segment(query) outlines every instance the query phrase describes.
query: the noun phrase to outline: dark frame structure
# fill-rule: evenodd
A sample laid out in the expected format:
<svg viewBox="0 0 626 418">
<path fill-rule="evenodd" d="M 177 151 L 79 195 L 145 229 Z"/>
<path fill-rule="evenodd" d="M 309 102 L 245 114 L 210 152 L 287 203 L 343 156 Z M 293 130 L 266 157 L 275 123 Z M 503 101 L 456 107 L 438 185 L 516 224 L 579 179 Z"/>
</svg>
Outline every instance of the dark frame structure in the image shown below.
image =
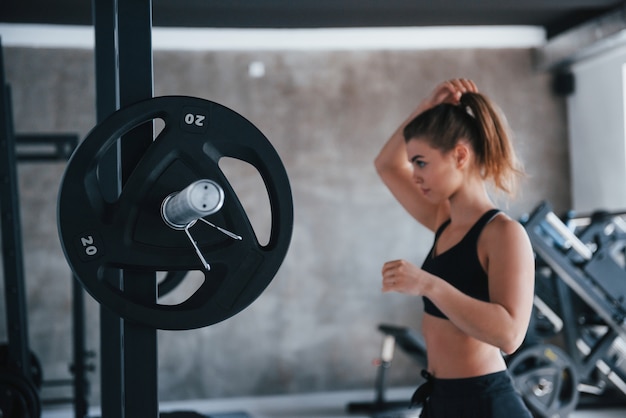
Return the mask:
<svg viewBox="0 0 626 418">
<path fill-rule="evenodd" d="M 94 1 L 93 5 L 96 42 L 95 52 L 96 68 L 96 109 L 98 122 L 125 105 L 152 98 L 153 84 L 151 30 L 152 26 L 152 1 L 146 0 L 133 2 L 120 0 Z M 101 344 L 102 418 L 158 418 L 157 349 L 157 330 L 124 321 L 104 307 L 101 307 Z M 119 141 L 107 157 L 109 162 L 102 167 L 110 172 L 103 176 L 107 180 L 102 182 L 103 192 L 115 198 L 119 195 L 123 183 L 153 139 L 153 124 L 146 124 L 136 128 Z M 155 273 L 113 273 L 109 281 L 137 300 L 156 302 L 157 288 Z"/>
</svg>

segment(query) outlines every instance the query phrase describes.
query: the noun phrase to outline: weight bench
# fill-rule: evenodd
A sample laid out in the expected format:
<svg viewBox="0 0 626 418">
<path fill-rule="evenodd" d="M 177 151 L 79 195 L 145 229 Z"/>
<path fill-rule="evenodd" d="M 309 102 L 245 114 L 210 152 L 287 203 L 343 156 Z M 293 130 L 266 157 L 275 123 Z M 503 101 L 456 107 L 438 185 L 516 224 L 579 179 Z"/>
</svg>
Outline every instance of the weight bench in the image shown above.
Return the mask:
<svg viewBox="0 0 626 418">
<path fill-rule="evenodd" d="M 398 411 L 398 413 L 409 408 L 410 402 L 408 399 L 400 401 L 390 401 L 385 399 L 386 384 L 385 380 L 387 371 L 391 366 L 394 354 L 396 344 L 408 355 L 419 364 L 426 365 L 426 346 L 424 340 L 420 335 L 408 328 L 397 326 L 384 324 L 380 324 L 377 329 L 384 335 L 380 358 L 376 360 L 377 370 L 375 385 L 375 398 L 373 402 L 352 402 L 347 405 L 347 411 L 350 413 L 363 413 L 378 414 L 391 411 Z"/>
</svg>

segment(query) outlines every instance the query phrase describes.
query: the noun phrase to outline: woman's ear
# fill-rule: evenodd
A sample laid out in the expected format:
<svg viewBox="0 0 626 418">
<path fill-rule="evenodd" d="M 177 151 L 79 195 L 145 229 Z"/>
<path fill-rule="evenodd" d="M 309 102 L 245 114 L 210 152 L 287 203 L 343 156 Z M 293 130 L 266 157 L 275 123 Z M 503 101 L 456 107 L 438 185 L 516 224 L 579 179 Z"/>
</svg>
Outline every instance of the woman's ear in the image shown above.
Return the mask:
<svg viewBox="0 0 626 418">
<path fill-rule="evenodd" d="M 457 166 L 457 168 L 461 168 L 467 164 L 471 155 L 469 147 L 467 143 L 463 141 L 459 141 L 454 149 L 454 155 Z"/>
</svg>

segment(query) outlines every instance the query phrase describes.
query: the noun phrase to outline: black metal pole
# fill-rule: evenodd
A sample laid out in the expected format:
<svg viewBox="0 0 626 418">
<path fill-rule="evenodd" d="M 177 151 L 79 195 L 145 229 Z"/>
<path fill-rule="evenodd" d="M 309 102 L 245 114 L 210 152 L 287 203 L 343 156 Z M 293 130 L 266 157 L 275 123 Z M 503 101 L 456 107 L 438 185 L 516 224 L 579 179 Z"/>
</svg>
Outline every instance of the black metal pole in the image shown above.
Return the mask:
<svg viewBox="0 0 626 418">
<path fill-rule="evenodd" d="M 94 22 L 96 33 L 96 66 L 98 122 L 118 108 L 142 100 L 151 98 L 153 93 L 151 32 L 152 26 L 152 1 L 94 0 Z M 157 352 L 157 330 L 126 322 L 116 317 L 105 308 L 101 308 L 102 401 L 102 418 L 158 418 Z M 124 136 L 110 152 L 109 160 L 100 166 L 108 172 L 100 178 L 109 178 L 106 192 L 113 201 L 119 194 L 122 186 L 153 139 L 153 125 L 149 123 L 136 128 Z M 156 274 L 125 271 L 122 276 L 113 275 L 109 281 L 124 291 L 130 299 L 151 303 L 156 302 L 157 294 Z"/>
<path fill-rule="evenodd" d="M 92 0 L 95 37 L 95 52 L 96 115 L 98 124 L 119 108 L 117 33 L 117 0 Z M 100 335 L 101 413 L 103 418 L 124 418 L 124 397 L 123 360 L 122 356 L 123 344 L 122 334 L 123 324 L 121 319 L 105 307 L 100 306 Z M 119 141 L 103 157 L 100 169 L 101 187 L 103 195 L 112 201 L 119 196 L 121 189 L 121 181 L 119 173 L 119 160 L 120 156 Z M 107 279 L 112 286 L 122 288 L 121 275 L 117 272 L 109 271 Z"/>
<path fill-rule="evenodd" d="M 10 90 L 5 80 L 3 56 L 0 44 L 0 176 L 0 192 L 1 238 L 4 274 L 6 313 L 8 344 L 8 368 L 32 382 L 28 336 L 23 254 L 17 172 L 17 159 L 15 153 L 15 140 L 11 102 Z"/>
<path fill-rule="evenodd" d="M 153 71 L 151 34 L 152 30 L 152 0 L 132 1 L 118 0 L 118 11 L 119 91 L 121 107 L 143 100 L 153 98 Z M 158 418 L 157 345 L 157 330 L 125 321 L 123 330 L 124 346 L 123 354 L 124 362 L 125 398 L 125 418 Z M 123 137 L 121 143 L 121 166 L 122 182 L 124 183 L 147 149 L 152 144 L 154 132 L 153 123 L 149 122 L 134 129 Z M 124 291 L 127 296 L 137 302 L 152 304 L 157 302 L 157 286 L 156 273 L 136 272 L 124 271 L 123 276 Z"/>
<path fill-rule="evenodd" d="M 84 297 L 84 292 L 80 283 L 73 277 L 72 289 L 73 321 L 73 363 L 72 367 L 73 381 L 73 392 L 74 414 L 75 418 L 84 418 L 88 416 L 88 410 L 89 406 L 88 399 L 90 385 L 87 377 L 87 373 L 90 368 L 85 360 L 88 355 L 86 347 Z"/>
</svg>

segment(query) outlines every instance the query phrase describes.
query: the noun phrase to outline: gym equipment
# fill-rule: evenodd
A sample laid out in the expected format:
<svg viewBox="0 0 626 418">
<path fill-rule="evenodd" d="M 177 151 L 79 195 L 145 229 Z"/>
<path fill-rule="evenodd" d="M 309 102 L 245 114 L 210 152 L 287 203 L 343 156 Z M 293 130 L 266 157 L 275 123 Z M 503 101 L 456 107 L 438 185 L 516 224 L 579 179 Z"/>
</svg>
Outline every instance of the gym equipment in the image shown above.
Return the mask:
<svg viewBox="0 0 626 418">
<path fill-rule="evenodd" d="M 404 352 L 419 364 L 426 368 L 426 347 L 422 337 L 409 328 L 386 324 L 380 324 L 377 329 L 384 335 L 383 340 L 380 358 L 374 362 L 377 367 L 375 386 L 375 398 L 373 402 L 352 402 L 347 405 L 347 411 L 350 413 L 363 413 L 376 414 L 393 412 L 395 416 L 403 416 L 402 410 L 406 412 L 410 405 L 409 399 L 395 401 L 387 400 L 385 396 L 386 386 L 385 380 L 386 374 L 392 363 L 396 344 L 400 346 Z"/>
<path fill-rule="evenodd" d="M 82 418 L 86 413 L 89 382 L 85 374 L 91 369 L 86 358 L 89 354 L 85 348 L 83 295 L 82 290 L 73 279 L 72 305 L 73 309 L 73 344 L 74 358 L 70 370 L 72 377 L 53 380 L 44 380 L 42 367 L 36 355 L 29 349 L 27 309 L 24 270 L 17 172 L 17 163 L 65 162 L 78 144 L 78 136 L 71 134 L 15 134 L 13 126 L 13 114 L 11 106 L 10 87 L 5 81 L 2 48 L 0 44 L 0 206 L 2 238 L 2 252 L 6 301 L 5 305 L 8 336 L 8 343 L 0 343 L 0 417 L 39 417 L 42 404 L 74 403 L 76 418 Z M 73 395 L 64 398 L 46 396 L 45 389 L 51 386 L 73 386 Z"/>
<path fill-rule="evenodd" d="M 548 344 L 541 344 L 524 348 L 508 361 L 508 369 L 513 379 L 515 386 L 535 416 L 548 417 L 566 417 L 575 409 L 578 402 L 578 374 L 570 357 L 559 348 Z"/>
<path fill-rule="evenodd" d="M 158 282 L 158 297 L 162 297 L 174 290 L 178 285 L 182 283 L 186 276 L 188 272 L 180 271 L 170 271 L 166 273 L 164 278 Z"/>
<path fill-rule="evenodd" d="M 23 255 L 21 235 L 16 152 L 10 89 L 5 81 L 3 53 L 0 47 L 0 216 L 0 223 L 4 277 L 5 305 L 8 343 L 0 347 L 0 416 L 14 418 L 39 418 L 41 411 L 41 403 L 35 383 L 41 383 L 41 369 L 29 348 L 28 337 Z"/>
<path fill-rule="evenodd" d="M 603 405 L 626 405 L 626 372 L 622 364 L 626 356 L 626 328 L 624 322 L 626 318 L 626 224 L 623 212 L 611 213 L 600 211 L 587 215 L 579 216 L 571 212 L 562 217 L 557 216 L 548 202 L 541 202 L 530 215 L 522 220 L 531 240 L 536 256 L 535 307 L 531 324 L 525 345 L 531 345 L 543 339 L 561 338 L 564 352 L 574 365 L 573 372 L 578 375 L 579 407 Z"/>
<path fill-rule="evenodd" d="M 60 188 L 58 204 L 58 226 L 61 243 L 72 270 L 90 294 L 100 303 L 101 382 L 102 418 L 155 418 L 159 415 L 157 357 L 157 329 L 177 330 L 204 327 L 231 317 L 252 303 L 272 280 L 286 254 L 293 227 L 293 206 L 290 187 L 283 165 L 270 143 L 254 125 L 232 110 L 204 99 L 181 96 L 153 97 L 152 50 L 152 1 L 92 1 L 95 33 L 96 101 L 97 124 L 71 157 Z M 223 157 L 241 161 L 255 168 L 261 176 L 270 201 L 271 223 L 269 242 L 261 246 L 236 193 L 218 164 Z M 177 285 L 177 277 L 193 270 L 204 274 L 204 282 L 188 299 L 175 305 L 160 304 L 158 298 L 168 291 L 165 285 L 158 289 L 158 273 L 166 273 L 173 281 L 166 278 L 162 283 Z M 202 416 L 189 411 L 166 413 L 170 416 Z M 243 413 L 232 413 L 233 417 L 248 417 Z M 163 127 L 155 138 L 154 127 Z"/>
<path fill-rule="evenodd" d="M 41 364 L 37 356 L 30 350 L 28 369 L 31 377 L 31 382 L 37 390 L 41 389 L 43 382 L 43 372 Z M 8 370 L 10 366 L 9 360 L 9 348 L 8 344 L 2 343 L 0 345 L 0 370 Z"/>
<path fill-rule="evenodd" d="M 79 146 L 70 159 L 60 188 L 58 218 L 59 234 L 66 257 L 75 275 L 96 300 L 123 318 L 158 329 L 180 330 L 208 326 L 233 316 L 254 301 L 272 280 L 284 258 L 290 242 L 293 220 L 293 206 L 287 174 L 276 152 L 264 135 L 246 119 L 228 108 L 204 99 L 180 96 L 169 96 L 145 100 L 117 111 L 95 127 Z M 202 270 L 205 275 L 205 282 L 189 299 L 177 305 L 142 304 L 131 300 L 103 279 L 103 273 L 108 269 L 156 272 Z M 116 201 L 108 201 L 101 190 L 98 172 L 102 158 L 115 141 L 136 127 L 159 118 L 166 124 L 133 170 Z M 272 211 L 272 226 L 268 245 L 261 245 L 238 198 L 218 164 L 221 157 L 230 157 L 249 163 L 258 170 L 265 183 Z M 195 237 L 189 231 L 193 225 Z M 202 218 L 211 215 L 211 221 Z"/>
<path fill-rule="evenodd" d="M 1 91 L 0 100 L 0 159 L 0 213 L 5 295 L 5 303 L 8 343 L 2 346 L 2 360 L 0 364 L 0 416 L 5 417 L 39 418 L 41 405 L 38 392 L 33 381 L 41 376 L 35 376 L 28 341 L 26 299 L 18 195 L 15 149 L 9 92 L 4 82 L 3 63 L 0 55 L 0 87 Z"/>
<path fill-rule="evenodd" d="M 71 158 L 60 188 L 58 206 L 58 225 L 61 244 L 72 269 L 85 288 L 101 305 L 100 316 L 102 363 L 102 418 L 130 417 L 158 417 L 157 370 L 157 329 L 192 329 L 210 325 L 235 315 L 255 300 L 274 277 L 287 251 L 293 226 L 293 206 L 290 187 L 284 168 L 274 149 L 260 131 L 239 114 L 214 102 L 185 96 L 152 97 L 151 1 L 93 1 L 95 35 L 97 125 L 80 145 Z M 218 163 L 223 156 L 242 161 L 255 168 L 263 180 L 270 201 L 271 227 L 269 242 L 261 246 L 240 202 Z M 175 305 L 159 304 L 158 299 L 167 289 L 158 289 L 157 273 L 180 275 L 193 270 L 203 272 L 204 282 L 188 299 Z M 164 127 L 154 138 L 154 126 Z"/>
<path fill-rule="evenodd" d="M 41 415 L 41 403 L 38 392 L 31 382 L 18 374 L 10 372 L 0 372 L 0 410 L 2 418 L 39 418 Z"/>
<path fill-rule="evenodd" d="M 75 149 L 78 144 L 78 137 L 73 134 L 16 134 L 16 153 L 18 162 L 44 162 L 67 161 Z"/>
</svg>

